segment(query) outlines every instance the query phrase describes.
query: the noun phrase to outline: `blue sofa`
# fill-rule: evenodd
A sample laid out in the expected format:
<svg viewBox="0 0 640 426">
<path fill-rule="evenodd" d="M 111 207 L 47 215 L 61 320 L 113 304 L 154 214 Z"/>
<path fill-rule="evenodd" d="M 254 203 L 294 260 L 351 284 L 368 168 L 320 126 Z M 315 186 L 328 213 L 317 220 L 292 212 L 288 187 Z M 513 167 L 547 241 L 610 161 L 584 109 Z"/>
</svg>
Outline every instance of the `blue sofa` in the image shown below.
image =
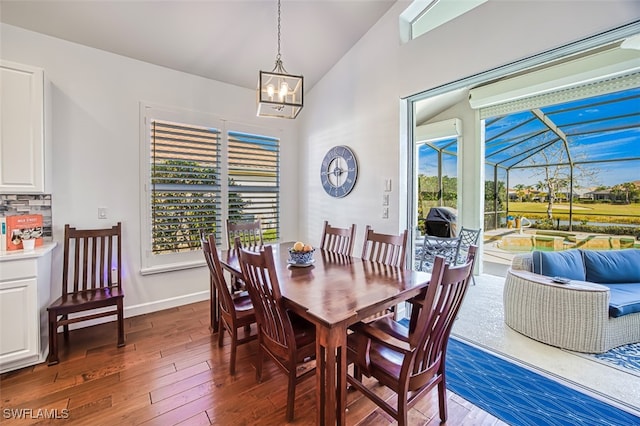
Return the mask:
<svg viewBox="0 0 640 426">
<path fill-rule="evenodd" d="M 610 251 L 579 250 L 575 249 L 559 252 L 534 252 L 515 256 L 505 282 L 504 294 L 505 322 L 516 331 L 548 344 L 581 352 L 600 353 L 624 344 L 640 342 L 640 249 L 630 249 Z M 555 283 L 552 277 L 562 277 L 571 280 L 568 284 Z"/>
</svg>

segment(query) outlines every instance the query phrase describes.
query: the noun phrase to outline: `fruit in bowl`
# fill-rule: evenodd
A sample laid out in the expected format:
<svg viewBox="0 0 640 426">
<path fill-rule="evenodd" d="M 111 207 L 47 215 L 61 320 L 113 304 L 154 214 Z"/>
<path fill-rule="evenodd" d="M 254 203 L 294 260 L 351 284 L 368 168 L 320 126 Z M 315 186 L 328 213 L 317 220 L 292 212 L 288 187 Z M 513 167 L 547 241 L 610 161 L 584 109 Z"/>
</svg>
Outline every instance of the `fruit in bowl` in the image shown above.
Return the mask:
<svg viewBox="0 0 640 426">
<path fill-rule="evenodd" d="M 315 250 L 311 245 L 298 241 L 289 249 L 290 259 L 293 263 L 298 264 L 307 264 L 313 262 L 313 254 Z"/>
</svg>

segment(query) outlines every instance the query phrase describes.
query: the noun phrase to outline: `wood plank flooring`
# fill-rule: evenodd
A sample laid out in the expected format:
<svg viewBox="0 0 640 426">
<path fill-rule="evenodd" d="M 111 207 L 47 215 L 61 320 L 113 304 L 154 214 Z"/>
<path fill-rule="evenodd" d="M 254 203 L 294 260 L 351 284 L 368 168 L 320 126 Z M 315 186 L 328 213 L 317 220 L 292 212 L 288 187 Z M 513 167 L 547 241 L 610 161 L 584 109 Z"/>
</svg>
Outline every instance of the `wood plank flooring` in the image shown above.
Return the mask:
<svg viewBox="0 0 640 426">
<path fill-rule="evenodd" d="M 228 369 L 229 339 L 226 335 L 223 347 L 217 346 L 217 336 L 210 334 L 208 327 L 209 310 L 207 301 L 126 319 L 126 347 L 116 348 L 116 328 L 114 322 L 72 331 L 68 345 L 60 338 L 60 364 L 48 368 L 46 363 L 3 374 L 0 378 L 0 423 L 8 425 L 39 424 L 103 425 L 285 425 L 286 377 L 270 362 L 265 363 L 262 383 L 256 383 L 254 364 L 256 341 L 239 346 L 236 375 L 231 377 Z M 355 390 L 348 393 L 349 405 L 347 416 L 347 425 L 386 425 L 395 423 L 389 416 Z M 506 425 L 499 420 L 448 391 L 449 425 Z M 314 425 L 316 415 L 314 378 L 297 385 L 296 393 L 295 418 L 293 425 Z M 410 425 L 439 425 L 437 392 L 433 392 L 410 411 Z M 390 391 L 371 381 L 371 386 L 378 386 L 381 393 L 391 395 Z M 55 415 L 58 419 L 46 419 Z"/>
</svg>

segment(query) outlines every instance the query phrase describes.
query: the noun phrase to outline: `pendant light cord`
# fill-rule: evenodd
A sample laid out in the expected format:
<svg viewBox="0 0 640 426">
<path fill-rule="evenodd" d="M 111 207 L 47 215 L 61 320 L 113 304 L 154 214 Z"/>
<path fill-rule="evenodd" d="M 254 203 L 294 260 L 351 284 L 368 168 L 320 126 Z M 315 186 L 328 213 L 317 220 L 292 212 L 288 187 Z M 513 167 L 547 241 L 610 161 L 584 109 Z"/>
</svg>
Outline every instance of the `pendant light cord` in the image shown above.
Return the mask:
<svg viewBox="0 0 640 426">
<path fill-rule="evenodd" d="M 280 73 L 286 74 L 287 72 L 283 65 L 281 58 L 281 2 L 282 1 L 278 0 L 277 17 L 277 53 L 276 57 L 275 66 L 271 72 L 276 71 Z"/>
<path fill-rule="evenodd" d="M 281 60 L 281 2 L 282 1 L 278 0 L 277 17 L 277 53 L 276 60 L 279 61 Z"/>
</svg>

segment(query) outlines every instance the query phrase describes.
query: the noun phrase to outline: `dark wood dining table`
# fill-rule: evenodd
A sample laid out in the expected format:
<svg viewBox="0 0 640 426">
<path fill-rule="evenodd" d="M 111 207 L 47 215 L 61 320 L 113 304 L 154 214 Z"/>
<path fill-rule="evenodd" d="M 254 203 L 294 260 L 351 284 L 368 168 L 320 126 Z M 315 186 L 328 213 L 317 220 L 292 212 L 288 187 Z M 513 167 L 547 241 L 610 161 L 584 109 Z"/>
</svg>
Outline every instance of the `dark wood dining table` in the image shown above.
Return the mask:
<svg viewBox="0 0 640 426">
<path fill-rule="evenodd" d="M 347 329 L 352 324 L 416 296 L 429 282 L 431 274 L 382 264 L 320 250 L 315 251 L 313 264 L 305 267 L 290 266 L 288 249 L 292 247 L 293 242 L 272 244 L 281 291 L 290 309 L 316 325 L 316 371 L 317 425 L 345 424 L 346 413 Z M 223 267 L 232 273 L 242 276 L 236 250 L 223 250 L 220 257 Z M 217 307 L 217 301 L 212 293 L 212 313 Z"/>
</svg>

